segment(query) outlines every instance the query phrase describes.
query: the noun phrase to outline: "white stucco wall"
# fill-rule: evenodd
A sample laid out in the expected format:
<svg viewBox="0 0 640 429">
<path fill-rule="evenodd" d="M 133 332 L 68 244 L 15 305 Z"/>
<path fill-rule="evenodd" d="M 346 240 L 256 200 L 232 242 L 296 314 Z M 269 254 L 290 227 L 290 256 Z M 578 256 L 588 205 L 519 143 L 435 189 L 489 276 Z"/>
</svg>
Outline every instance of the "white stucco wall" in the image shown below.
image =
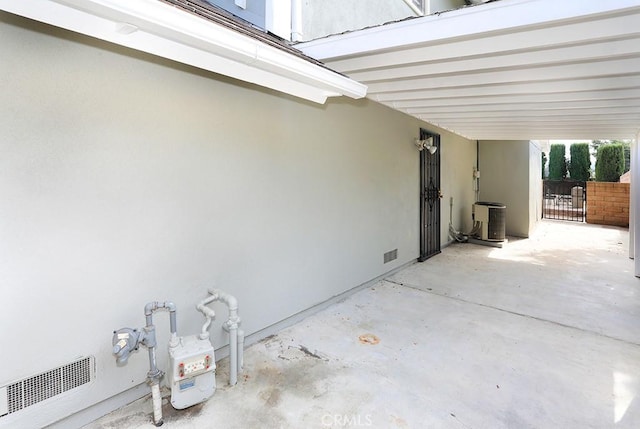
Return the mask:
<svg viewBox="0 0 640 429">
<path fill-rule="evenodd" d="M 442 134 L 443 202 L 454 196 L 456 228 L 467 227 L 472 197 L 470 169 L 475 159 L 475 143 L 435 128 L 373 102 L 341 99 L 318 105 L 11 16 L 0 11 L 3 89 L 0 93 L 0 299 L 0 342 L 5 345 L 0 368 L 0 386 L 68 363 L 80 356 L 96 357 L 96 381 L 0 419 L 0 427 L 41 427 L 144 382 L 148 364 L 145 349 L 132 356 L 127 366 L 118 369 L 111 354 L 111 331 L 124 326 L 140 327 L 144 324 L 143 305 L 152 300 L 172 300 L 177 304 L 179 335 L 198 333 L 204 318 L 193 307 L 212 285 L 238 296 L 244 330 L 250 335 L 417 258 L 419 241 L 419 154 L 412 142 L 422 126 Z M 167 345 L 168 315 L 156 314 L 160 351 Z M 216 348 L 224 345 L 219 319 L 211 330 Z M 398 248 L 398 260 L 383 265 L 383 252 Z M 447 203 L 443 203 L 443 236 L 446 241 Z M 222 306 L 217 308 L 221 320 L 226 313 Z M 165 363 L 164 353 L 159 353 L 160 366 Z"/>
<path fill-rule="evenodd" d="M 472 227 L 472 207 L 475 197 L 473 175 L 473 170 L 476 164 L 476 141 L 469 141 L 449 132 L 440 131 L 442 143 L 441 174 L 441 184 L 443 197 L 441 201 L 441 221 L 444 227 L 442 232 L 441 243 L 446 243 L 452 240 L 448 235 L 448 226 L 451 212 L 452 223 L 458 231 L 469 232 Z M 453 198 L 453 208 L 452 213 L 450 207 L 451 198 Z"/>
<path fill-rule="evenodd" d="M 415 15 L 411 8 L 402 0 L 370 0 L 366 1 L 356 0 L 303 0 L 302 17 L 302 24 L 303 40 L 307 41 L 333 34 L 337 34 L 347 31 L 355 30 L 378 25 Z"/>
<path fill-rule="evenodd" d="M 331 35 L 387 23 L 418 15 L 402 0 L 302 0 L 302 26 L 303 40 L 307 41 Z M 466 6 L 464 0 L 429 0 L 430 13 L 436 13 L 455 9 Z"/>
<path fill-rule="evenodd" d="M 500 202 L 506 205 L 506 234 L 518 237 L 528 237 L 539 218 L 536 219 L 538 208 L 534 200 L 541 200 L 541 189 L 539 179 L 541 168 L 540 153 L 539 148 L 529 141 L 480 141 L 479 159 L 481 176 L 480 183 L 480 201 Z M 533 176 L 537 177 L 534 183 Z"/>
<path fill-rule="evenodd" d="M 529 144 L 529 226 L 529 236 L 534 232 L 538 222 L 542 219 L 543 205 L 542 207 L 543 194 L 542 171 L 542 162 L 541 158 L 542 150 L 545 141 L 530 141 Z"/>
</svg>

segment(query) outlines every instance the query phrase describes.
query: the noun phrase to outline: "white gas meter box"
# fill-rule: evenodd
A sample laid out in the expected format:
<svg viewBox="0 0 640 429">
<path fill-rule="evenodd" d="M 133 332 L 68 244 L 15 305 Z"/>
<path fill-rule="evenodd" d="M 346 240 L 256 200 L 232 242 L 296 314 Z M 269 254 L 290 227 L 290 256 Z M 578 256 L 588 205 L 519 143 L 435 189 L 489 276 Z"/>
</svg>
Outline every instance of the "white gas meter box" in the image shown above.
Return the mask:
<svg viewBox="0 0 640 429">
<path fill-rule="evenodd" d="M 174 347 L 169 347 L 169 368 L 167 381 L 170 385 L 171 391 L 171 405 L 177 409 L 183 409 L 202 402 L 210 398 L 214 393 L 216 388 L 215 375 L 215 362 L 213 346 L 208 339 L 201 339 L 196 335 L 180 337 L 178 345 Z"/>
</svg>

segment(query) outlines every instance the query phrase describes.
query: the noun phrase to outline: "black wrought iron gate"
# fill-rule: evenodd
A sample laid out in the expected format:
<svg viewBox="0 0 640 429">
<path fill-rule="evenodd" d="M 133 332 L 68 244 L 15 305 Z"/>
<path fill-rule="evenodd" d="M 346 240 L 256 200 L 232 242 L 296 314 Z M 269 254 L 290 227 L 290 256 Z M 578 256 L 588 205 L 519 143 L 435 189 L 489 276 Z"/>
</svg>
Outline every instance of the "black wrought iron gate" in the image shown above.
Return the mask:
<svg viewBox="0 0 640 429">
<path fill-rule="evenodd" d="M 421 196 L 420 213 L 420 254 L 419 261 L 423 261 L 441 252 L 440 233 L 440 200 L 441 196 L 440 189 L 440 136 L 436 134 L 432 134 L 421 128 L 420 133 L 420 139 L 424 140 L 429 138 L 433 138 L 432 145 L 436 148 L 434 153 L 427 149 L 422 150 L 420 153 Z"/>
<path fill-rule="evenodd" d="M 587 201 L 586 196 L 586 182 L 582 181 L 558 180 L 543 180 L 543 218 L 561 220 L 584 222 L 585 218 Z"/>
</svg>

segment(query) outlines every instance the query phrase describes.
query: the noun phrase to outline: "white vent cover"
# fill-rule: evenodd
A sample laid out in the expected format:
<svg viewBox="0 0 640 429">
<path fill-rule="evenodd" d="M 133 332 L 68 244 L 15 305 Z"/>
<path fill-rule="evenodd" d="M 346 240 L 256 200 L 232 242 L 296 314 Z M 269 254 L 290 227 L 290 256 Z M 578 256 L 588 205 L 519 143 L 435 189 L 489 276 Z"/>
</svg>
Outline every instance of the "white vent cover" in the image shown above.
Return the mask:
<svg viewBox="0 0 640 429">
<path fill-rule="evenodd" d="M 93 378 L 94 370 L 94 357 L 86 357 L 71 363 L 13 383 L 0 388 L 0 417 L 10 414 L 90 382 Z"/>
</svg>

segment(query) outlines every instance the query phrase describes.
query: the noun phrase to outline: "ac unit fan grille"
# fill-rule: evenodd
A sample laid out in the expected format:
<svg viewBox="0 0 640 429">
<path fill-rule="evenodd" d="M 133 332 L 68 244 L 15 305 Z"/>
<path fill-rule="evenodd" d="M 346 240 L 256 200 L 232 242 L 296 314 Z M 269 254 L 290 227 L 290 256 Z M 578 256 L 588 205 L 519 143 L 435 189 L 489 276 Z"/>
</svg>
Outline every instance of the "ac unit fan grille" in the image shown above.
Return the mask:
<svg viewBox="0 0 640 429">
<path fill-rule="evenodd" d="M 501 241 L 505 241 L 506 214 L 506 210 L 501 207 L 489 207 L 488 235 L 488 239 L 492 240 Z"/>
</svg>

